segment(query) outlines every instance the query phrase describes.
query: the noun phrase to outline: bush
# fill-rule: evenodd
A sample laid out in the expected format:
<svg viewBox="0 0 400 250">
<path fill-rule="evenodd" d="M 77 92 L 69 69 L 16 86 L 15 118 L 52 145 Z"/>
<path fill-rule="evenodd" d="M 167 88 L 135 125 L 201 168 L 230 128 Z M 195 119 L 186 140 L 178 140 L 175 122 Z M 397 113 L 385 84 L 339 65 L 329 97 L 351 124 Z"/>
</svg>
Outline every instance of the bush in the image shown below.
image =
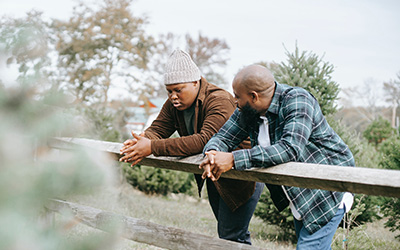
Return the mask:
<svg viewBox="0 0 400 250">
<path fill-rule="evenodd" d="M 383 153 L 384 157 L 382 158 L 381 165 L 383 168 L 395 170 L 400 170 L 400 141 L 398 136 L 394 136 L 381 144 L 379 149 Z M 390 231 L 394 232 L 396 231 L 400 231 L 400 198 L 385 198 L 385 202 L 383 204 L 383 211 L 385 216 L 388 217 L 388 221 L 385 224 L 386 227 L 390 228 Z M 400 235 L 397 235 L 396 238 L 400 239 Z"/>
<path fill-rule="evenodd" d="M 91 132 L 87 136 L 93 139 L 108 141 L 115 142 L 120 142 L 122 139 L 121 133 L 116 129 L 116 115 L 109 111 L 104 108 L 97 109 L 89 107 L 81 109 L 82 114 L 86 119 L 90 125 L 91 129 L 89 131 Z"/>
<path fill-rule="evenodd" d="M 125 176 L 127 180 L 132 186 L 137 188 L 141 191 L 147 194 L 152 194 L 167 195 L 171 193 L 183 193 L 193 195 L 197 193 L 197 186 L 195 182 L 194 175 L 189 173 L 158 168 L 137 165 L 132 168 L 127 164 L 123 164 L 123 171 Z"/>
<path fill-rule="evenodd" d="M 289 210 L 289 206 L 279 213 L 278 210 L 271 200 L 269 189 L 265 188 L 260 198 L 255 210 L 254 215 L 257 216 L 269 224 L 275 225 L 280 227 L 281 231 L 276 237 L 275 240 L 286 241 L 290 241 L 294 243 L 297 241 L 294 226 L 294 219 L 290 209 Z"/>
<path fill-rule="evenodd" d="M 392 128 L 390 123 L 388 120 L 384 119 L 380 116 L 379 118 L 375 120 L 367 127 L 363 133 L 363 135 L 368 141 L 376 146 L 376 147 L 385 140 L 389 138 L 396 133 L 395 129 Z"/>
</svg>

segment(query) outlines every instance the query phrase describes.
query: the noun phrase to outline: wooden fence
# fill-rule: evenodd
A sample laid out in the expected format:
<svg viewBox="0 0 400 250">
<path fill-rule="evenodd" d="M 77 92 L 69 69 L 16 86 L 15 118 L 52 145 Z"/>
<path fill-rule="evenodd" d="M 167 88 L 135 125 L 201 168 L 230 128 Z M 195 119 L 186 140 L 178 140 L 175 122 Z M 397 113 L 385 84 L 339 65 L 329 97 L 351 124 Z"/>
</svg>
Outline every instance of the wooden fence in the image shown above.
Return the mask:
<svg viewBox="0 0 400 250">
<path fill-rule="evenodd" d="M 345 191 L 370 195 L 394 197 L 400 198 L 400 171 L 394 170 L 374 169 L 358 167 L 343 167 L 315 164 L 290 162 L 283 164 L 263 169 L 254 169 L 243 171 L 232 170 L 223 174 L 222 177 L 244 180 L 248 180 L 273 184 L 336 191 Z M 70 209 L 79 221 L 93 227 L 105 230 L 104 222 L 111 219 L 123 221 L 125 237 L 132 240 L 170 249 L 257 249 L 255 247 L 183 231 L 183 230 L 167 227 L 120 215 L 113 214 L 96 209 L 60 200 L 52 200 L 48 209 L 55 212 L 65 209 Z M 112 155 L 116 160 L 120 158 L 121 143 L 106 142 L 80 138 L 55 138 L 49 142 L 49 146 L 56 149 L 69 150 L 84 147 L 101 151 Z M 142 165 L 200 174 L 203 172 L 198 167 L 202 159 L 202 154 L 188 157 L 159 157 L 149 156 L 142 160 Z"/>
</svg>

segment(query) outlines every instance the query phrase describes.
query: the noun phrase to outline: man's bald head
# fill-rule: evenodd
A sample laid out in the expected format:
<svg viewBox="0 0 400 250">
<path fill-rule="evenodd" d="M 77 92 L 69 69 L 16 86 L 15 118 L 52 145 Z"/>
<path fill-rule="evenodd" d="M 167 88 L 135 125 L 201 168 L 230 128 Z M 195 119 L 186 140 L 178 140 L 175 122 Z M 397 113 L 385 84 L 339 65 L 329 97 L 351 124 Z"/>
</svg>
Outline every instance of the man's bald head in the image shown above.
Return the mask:
<svg viewBox="0 0 400 250">
<path fill-rule="evenodd" d="M 233 81 L 233 86 L 237 86 L 242 85 L 248 92 L 254 91 L 260 93 L 265 91 L 268 89 L 274 88 L 275 84 L 274 76 L 272 74 L 267 68 L 260 65 L 252 65 L 248 66 L 239 71 L 239 73 L 235 77 Z"/>
</svg>

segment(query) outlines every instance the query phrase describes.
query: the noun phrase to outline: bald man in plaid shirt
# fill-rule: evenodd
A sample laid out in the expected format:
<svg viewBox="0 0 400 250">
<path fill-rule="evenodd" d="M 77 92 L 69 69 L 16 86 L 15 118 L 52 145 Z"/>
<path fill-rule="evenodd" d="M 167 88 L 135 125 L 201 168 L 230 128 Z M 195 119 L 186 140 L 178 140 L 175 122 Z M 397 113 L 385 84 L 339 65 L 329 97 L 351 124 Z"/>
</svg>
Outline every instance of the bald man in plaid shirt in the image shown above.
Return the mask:
<svg viewBox="0 0 400 250">
<path fill-rule="evenodd" d="M 354 159 L 348 147 L 329 125 L 323 115 L 316 99 L 304 89 L 277 83 L 268 69 L 259 65 L 251 65 L 243 69 L 235 76 L 232 85 L 236 100 L 237 108 L 218 133 L 213 136 L 203 149 L 205 157 L 200 166 L 204 171 L 202 177 L 217 180 L 222 173 L 232 169 L 241 170 L 253 168 L 264 168 L 288 162 L 300 162 L 344 166 L 355 166 Z M 280 212 L 289 205 L 295 220 L 295 229 L 298 240 L 296 249 L 330 249 L 333 236 L 345 213 L 351 208 L 353 201 L 353 195 L 349 193 L 266 184 L 270 191 L 272 200 Z M 250 135 L 252 149 L 232 150 Z"/>
</svg>

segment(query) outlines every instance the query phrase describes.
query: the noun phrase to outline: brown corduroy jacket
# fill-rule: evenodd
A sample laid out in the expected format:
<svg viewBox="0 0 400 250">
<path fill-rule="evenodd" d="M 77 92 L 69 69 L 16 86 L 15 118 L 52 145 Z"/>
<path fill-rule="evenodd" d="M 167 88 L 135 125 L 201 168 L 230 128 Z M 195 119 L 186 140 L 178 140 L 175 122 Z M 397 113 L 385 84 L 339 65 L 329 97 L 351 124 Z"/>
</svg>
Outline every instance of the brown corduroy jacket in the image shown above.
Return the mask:
<svg viewBox="0 0 400 250">
<path fill-rule="evenodd" d="M 151 150 L 153 155 L 158 156 L 187 156 L 202 153 L 203 148 L 211 137 L 216 133 L 229 118 L 235 109 L 234 97 L 228 92 L 214 85 L 209 83 L 202 77 L 199 93 L 195 101 L 194 128 L 195 134 L 189 135 L 185 125 L 183 112 L 176 109 L 169 100 L 165 102 L 157 118 L 154 120 L 149 128 L 145 130 L 145 137 L 152 139 L 151 144 Z M 234 211 L 248 200 L 254 192 L 255 188 L 255 182 L 244 181 L 221 178 L 214 183 L 219 193 L 227 205 Z M 195 175 L 200 195 L 204 181 L 200 175 Z M 169 138 L 176 130 L 181 137 L 175 138 Z M 243 147 L 250 147 L 249 143 L 241 145 Z"/>
</svg>

